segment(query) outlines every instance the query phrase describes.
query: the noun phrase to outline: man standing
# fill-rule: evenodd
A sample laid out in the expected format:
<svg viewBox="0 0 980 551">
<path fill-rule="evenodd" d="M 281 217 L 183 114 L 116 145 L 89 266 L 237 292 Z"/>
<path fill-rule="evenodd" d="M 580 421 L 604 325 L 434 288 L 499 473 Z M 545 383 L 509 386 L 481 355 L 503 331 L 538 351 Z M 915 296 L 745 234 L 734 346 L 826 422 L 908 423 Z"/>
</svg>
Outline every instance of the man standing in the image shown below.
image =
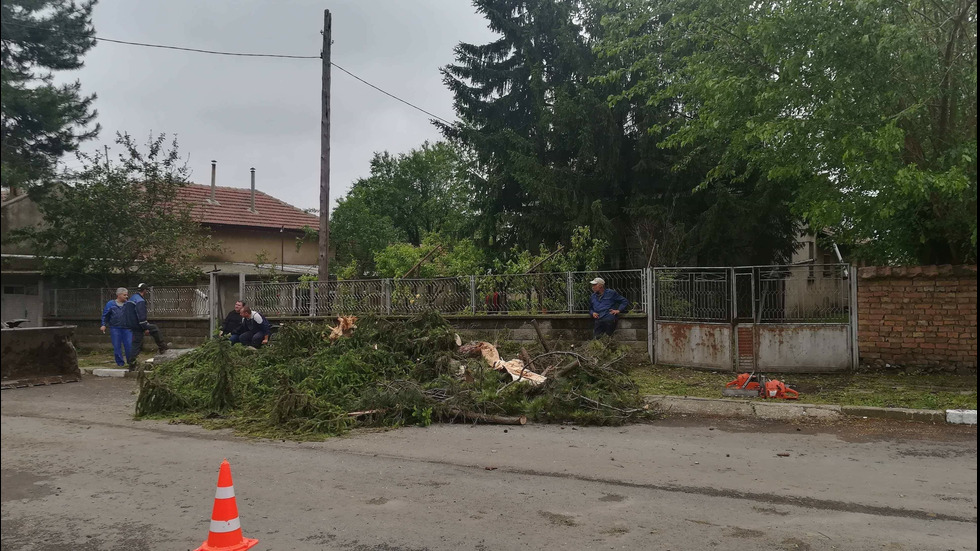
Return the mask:
<svg viewBox="0 0 980 551">
<path fill-rule="evenodd" d="M 613 335 L 618 322 L 618 317 L 621 313 L 625 313 L 628 307 L 628 301 L 621 295 L 614 290 L 605 288 L 605 280 L 597 277 L 590 282 L 593 292 L 590 298 L 590 312 L 594 321 L 594 340 L 603 335 Z"/>
<path fill-rule="evenodd" d="M 242 309 L 245 307 L 245 303 L 241 299 L 235 302 L 233 311 L 229 312 L 225 319 L 219 332 L 219 336 L 227 335 L 230 337 L 240 335 L 243 331 L 243 325 L 244 319 L 241 313 Z"/>
<path fill-rule="evenodd" d="M 130 361 L 130 369 L 134 368 L 136 364 L 136 358 L 141 352 L 144 336 L 148 335 L 152 337 L 156 343 L 160 353 L 165 352 L 168 348 L 157 326 L 148 322 L 147 317 L 147 303 L 145 299 L 145 295 L 149 289 L 148 285 L 144 283 L 140 283 L 137 287 L 137 293 L 133 296 L 132 301 L 135 307 L 137 323 L 133 330 L 132 345 L 134 354 Z"/>
<path fill-rule="evenodd" d="M 108 328 L 114 352 L 115 364 L 120 367 L 125 367 L 128 361 L 135 361 L 132 349 L 133 332 L 131 328 L 137 323 L 134 309 L 132 304 L 128 302 L 128 289 L 121 287 L 116 290 L 116 298 L 107 302 L 102 313 L 100 331 L 104 334 Z"/>
<path fill-rule="evenodd" d="M 248 306 L 243 306 L 240 312 L 243 319 L 243 327 L 244 331 L 238 335 L 232 335 L 231 339 L 232 343 L 240 343 L 246 346 L 251 346 L 258 348 L 268 343 L 271 332 L 271 326 L 268 320 L 267 320 L 257 312 L 253 312 Z"/>
</svg>

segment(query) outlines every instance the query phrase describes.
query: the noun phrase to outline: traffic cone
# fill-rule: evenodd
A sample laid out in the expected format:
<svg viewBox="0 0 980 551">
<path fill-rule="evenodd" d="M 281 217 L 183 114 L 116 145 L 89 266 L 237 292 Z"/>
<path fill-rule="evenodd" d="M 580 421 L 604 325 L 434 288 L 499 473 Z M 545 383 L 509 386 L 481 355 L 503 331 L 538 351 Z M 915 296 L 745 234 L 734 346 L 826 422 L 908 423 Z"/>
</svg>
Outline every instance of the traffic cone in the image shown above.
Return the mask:
<svg viewBox="0 0 980 551">
<path fill-rule="evenodd" d="M 243 551 L 249 549 L 258 543 L 257 539 L 244 538 L 242 534 L 229 463 L 225 458 L 221 464 L 219 474 L 208 538 L 196 551 Z"/>
</svg>

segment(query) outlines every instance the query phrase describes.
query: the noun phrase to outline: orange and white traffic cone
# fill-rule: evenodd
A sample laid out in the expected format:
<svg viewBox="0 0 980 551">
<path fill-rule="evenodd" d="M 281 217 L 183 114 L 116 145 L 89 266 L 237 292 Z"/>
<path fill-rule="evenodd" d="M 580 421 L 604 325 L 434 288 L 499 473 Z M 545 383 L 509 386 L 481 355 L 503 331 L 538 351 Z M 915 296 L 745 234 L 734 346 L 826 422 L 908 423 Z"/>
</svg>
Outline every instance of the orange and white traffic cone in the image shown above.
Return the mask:
<svg viewBox="0 0 980 551">
<path fill-rule="evenodd" d="M 244 551 L 258 544 L 258 539 L 243 538 L 235 496 L 229 462 L 225 459 L 221 464 L 219 474 L 208 538 L 196 551 Z"/>
</svg>

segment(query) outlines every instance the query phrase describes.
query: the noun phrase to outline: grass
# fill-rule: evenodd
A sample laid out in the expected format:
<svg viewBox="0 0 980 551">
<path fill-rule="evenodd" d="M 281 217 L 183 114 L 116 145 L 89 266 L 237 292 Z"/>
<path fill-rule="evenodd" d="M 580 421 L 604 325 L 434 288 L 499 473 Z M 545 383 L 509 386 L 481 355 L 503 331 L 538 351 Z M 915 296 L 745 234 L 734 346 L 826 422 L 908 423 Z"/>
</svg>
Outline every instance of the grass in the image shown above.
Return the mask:
<svg viewBox="0 0 980 551">
<path fill-rule="evenodd" d="M 860 371 L 852 374 L 836 374 L 802 375 L 790 374 L 774 376 L 801 393 L 800 402 L 811 403 L 928 409 L 977 409 L 977 376 L 939 373 L 910 373 L 891 371 Z M 735 373 L 702 371 L 687 368 L 660 366 L 635 367 L 630 373 L 643 393 L 716 398 L 721 397 L 725 384 L 735 378 Z"/>
<path fill-rule="evenodd" d="M 83 369 L 106 368 L 116 368 L 112 349 L 88 348 L 81 348 L 77 350 L 77 355 L 79 367 Z"/>
</svg>

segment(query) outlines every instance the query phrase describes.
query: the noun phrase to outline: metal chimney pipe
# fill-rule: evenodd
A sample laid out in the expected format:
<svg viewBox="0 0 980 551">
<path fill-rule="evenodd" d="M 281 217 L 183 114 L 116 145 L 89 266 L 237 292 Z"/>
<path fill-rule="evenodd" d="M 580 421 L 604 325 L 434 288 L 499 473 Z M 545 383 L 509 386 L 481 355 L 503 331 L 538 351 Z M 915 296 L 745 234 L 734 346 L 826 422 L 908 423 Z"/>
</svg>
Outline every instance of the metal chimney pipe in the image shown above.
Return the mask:
<svg viewBox="0 0 980 551">
<path fill-rule="evenodd" d="M 250 170 L 251 176 L 251 207 L 250 209 L 252 213 L 256 212 L 255 205 L 255 197 L 256 189 L 255 172 L 256 170 L 253 166 Z"/>
<path fill-rule="evenodd" d="M 210 202 L 216 202 L 216 160 L 211 160 L 211 179 Z"/>
</svg>

